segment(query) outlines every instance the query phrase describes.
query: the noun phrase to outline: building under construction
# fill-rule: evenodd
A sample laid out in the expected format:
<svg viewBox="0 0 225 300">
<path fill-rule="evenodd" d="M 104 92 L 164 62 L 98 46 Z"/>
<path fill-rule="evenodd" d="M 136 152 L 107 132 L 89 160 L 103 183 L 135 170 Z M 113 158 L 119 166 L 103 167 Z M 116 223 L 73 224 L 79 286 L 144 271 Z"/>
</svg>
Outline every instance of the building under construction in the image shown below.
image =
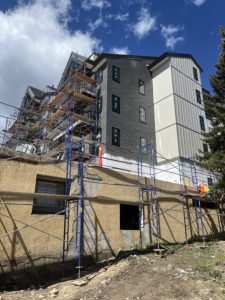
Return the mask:
<svg viewBox="0 0 225 300">
<path fill-rule="evenodd" d="M 204 240 L 224 236 L 224 198 L 213 189 L 216 175 L 199 168 L 196 164 L 196 156 L 199 150 L 208 151 L 207 145 L 202 144 L 201 136 L 202 132 L 208 130 L 205 116 L 203 96 L 200 78 L 201 68 L 191 55 L 171 53 L 166 53 L 159 57 L 148 57 L 106 54 L 93 54 L 87 59 L 72 52 L 57 88 L 48 85 L 43 91 L 33 87 L 28 87 L 21 105 L 14 114 L 6 117 L 6 125 L 2 133 L 2 144 L 0 148 L 0 245 L 1 249 L 0 260 L 1 277 L 5 280 L 19 281 L 22 274 L 29 274 L 30 279 L 52 272 L 66 276 L 67 272 L 80 273 L 85 265 L 116 254 L 119 249 L 129 249 L 137 245 L 141 248 L 151 245 L 157 245 L 158 250 L 163 243 L 187 242 L 194 239 Z M 211 187 L 207 192 L 200 195 L 198 191 L 198 184 Z"/>
</svg>

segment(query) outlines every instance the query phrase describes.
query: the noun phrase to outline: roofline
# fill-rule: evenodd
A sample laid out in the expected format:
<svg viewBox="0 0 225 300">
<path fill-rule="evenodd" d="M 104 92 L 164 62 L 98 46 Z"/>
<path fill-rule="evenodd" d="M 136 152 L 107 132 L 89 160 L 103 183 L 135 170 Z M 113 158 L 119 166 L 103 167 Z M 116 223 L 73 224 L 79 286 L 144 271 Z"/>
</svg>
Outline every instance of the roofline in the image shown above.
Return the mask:
<svg viewBox="0 0 225 300">
<path fill-rule="evenodd" d="M 201 67 L 195 59 L 191 54 L 183 53 L 166 52 L 164 53 L 159 57 L 151 64 L 147 67 L 150 69 L 152 68 L 162 61 L 163 59 L 171 57 L 176 57 L 189 58 L 193 60 L 196 65 L 197 65 L 201 72 L 203 71 Z"/>
<path fill-rule="evenodd" d="M 100 53 L 94 52 L 92 55 L 87 58 L 87 62 L 93 65 L 93 67 L 98 64 L 101 60 L 105 58 L 116 59 L 149 59 L 154 59 L 154 60 L 158 58 L 159 57 L 153 56 L 145 56 L 135 55 L 117 54 L 106 53 L 104 52 Z M 90 58 L 93 54 L 97 54 L 95 55 L 100 56 L 94 61 L 90 60 Z"/>
</svg>

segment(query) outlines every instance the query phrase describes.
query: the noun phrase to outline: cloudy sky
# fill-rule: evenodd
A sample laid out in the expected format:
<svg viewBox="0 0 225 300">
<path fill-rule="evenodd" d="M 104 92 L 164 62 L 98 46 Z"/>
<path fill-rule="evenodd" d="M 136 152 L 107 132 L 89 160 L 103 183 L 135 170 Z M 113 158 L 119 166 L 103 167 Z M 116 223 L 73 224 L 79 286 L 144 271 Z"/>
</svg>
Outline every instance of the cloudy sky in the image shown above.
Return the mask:
<svg viewBox="0 0 225 300">
<path fill-rule="evenodd" d="M 203 68 L 204 72 L 202 77 L 204 86 L 209 90 L 208 76 L 213 73 L 213 66 L 217 61 L 219 38 L 218 29 L 220 25 L 225 25 L 225 0 L 219 0 L 113 0 L 0 0 L 0 100 L 12 104 L 19 105 L 28 85 L 42 89 L 48 84 L 57 84 L 71 51 L 77 52 L 88 57 L 92 51 L 100 51 L 116 53 L 157 56 L 167 51 L 191 53 Z M 9 110 L 0 104 L 0 115 L 8 114 Z"/>
</svg>

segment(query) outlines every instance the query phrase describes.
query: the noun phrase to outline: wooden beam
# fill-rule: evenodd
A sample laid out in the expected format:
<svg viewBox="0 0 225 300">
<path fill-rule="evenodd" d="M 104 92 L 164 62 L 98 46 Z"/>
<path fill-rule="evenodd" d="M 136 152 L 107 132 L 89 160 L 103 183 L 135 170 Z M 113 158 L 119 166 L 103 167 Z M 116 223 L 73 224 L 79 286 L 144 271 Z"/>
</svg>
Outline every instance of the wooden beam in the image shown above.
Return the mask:
<svg viewBox="0 0 225 300">
<path fill-rule="evenodd" d="M 59 200 L 63 201 L 68 200 L 77 200 L 79 196 L 77 195 L 72 196 L 68 195 L 51 194 L 37 193 L 22 192 L 8 191 L 0 190 L 0 195 L 2 196 L 6 196 L 20 198 L 31 199 L 36 198 L 54 200 Z"/>
</svg>

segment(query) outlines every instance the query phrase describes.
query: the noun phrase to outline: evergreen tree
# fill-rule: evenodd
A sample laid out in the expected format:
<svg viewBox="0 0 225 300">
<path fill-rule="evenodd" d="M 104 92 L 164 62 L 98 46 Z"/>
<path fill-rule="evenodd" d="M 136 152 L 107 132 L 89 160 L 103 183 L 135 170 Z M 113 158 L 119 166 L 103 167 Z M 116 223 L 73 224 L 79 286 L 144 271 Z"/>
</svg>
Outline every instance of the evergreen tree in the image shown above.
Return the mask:
<svg viewBox="0 0 225 300">
<path fill-rule="evenodd" d="M 219 183 L 219 188 L 223 191 L 225 191 L 225 31 L 223 27 L 221 27 L 220 30 L 221 41 L 220 46 L 221 50 L 219 55 L 218 62 L 215 66 L 216 70 L 215 74 L 210 77 L 210 83 L 212 87 L 214 94 L 211 96 L 207 96 L 205 100 L 205 104 L 206 116 L 210 120 L 211 124 L 211 128 L 209 132 L 204 134 L 204 141 L 209 147 L 209 153 L 204 153 L 200 160 L 203 167 L 210 170 L 219 172 L 222 176 L 222 177 Z"/>
</svg>

